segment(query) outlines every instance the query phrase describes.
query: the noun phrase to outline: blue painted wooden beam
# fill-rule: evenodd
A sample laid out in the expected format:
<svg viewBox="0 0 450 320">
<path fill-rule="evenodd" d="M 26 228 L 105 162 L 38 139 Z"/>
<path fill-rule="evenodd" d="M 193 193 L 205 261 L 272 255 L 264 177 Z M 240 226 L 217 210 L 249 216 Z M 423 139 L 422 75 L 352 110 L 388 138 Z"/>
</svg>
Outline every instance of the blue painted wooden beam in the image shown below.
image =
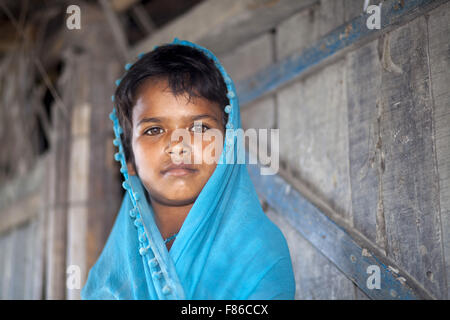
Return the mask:
<svg viewBox="0 0 450 320">
<path fill-rule="evenodd" d="M 367 42 L 374 38 L 379 34 L 387 31 L 394 26 L 409 20 L 442 4 L 450 0 L 388 0 L 383 2 L 381 9 L 381 29 L 375 29 L 371 30 L 367 28 L 366 23 L 369 14 L 362 14 L 351 21 L 337 28 L 318 41 L 312 46 L 277 63 L 270 66 L 247 79 L 238 82 L 236 86 L 240 104 L 244 105 L 276 89 L 292 80 L 331 57 L 351 46 Z"/>
<path fill-rule="evenodd" d="M 265 199 L 271 207 L 289 221 L 292 226 L 308 241 L 364 292 L 372 299 L 399 299 L 404 300 L 433 299 L 433 297 L 396 266 L 380 259 L 368 248 L 362 247 L 354 238 L 294 189 L 279 175 L 260 175 L 260 166 L 247 164 L 248 171 L 258 194 Z M 370 266 L 375 266 L 379 268 L 380 289 L 370 288 L 366 284 L 371 273 L 367 272 Z"/>
</svg>

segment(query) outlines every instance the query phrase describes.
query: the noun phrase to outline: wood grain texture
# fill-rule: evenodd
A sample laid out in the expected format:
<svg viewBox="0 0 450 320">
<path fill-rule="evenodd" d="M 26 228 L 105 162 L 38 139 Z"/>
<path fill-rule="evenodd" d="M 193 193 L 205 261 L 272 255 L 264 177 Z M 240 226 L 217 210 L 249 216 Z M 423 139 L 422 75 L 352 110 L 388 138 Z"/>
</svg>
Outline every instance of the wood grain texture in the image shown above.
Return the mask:
<svg viewBox="0 0 450 320">
<path fill-rule="evenodd" d="M 16 300 L 29 299 L 42 299 L 42 285 L 43 277 L 41 261 L 43 243 L 39 239 L 39 235 L 38 230 L 40 223 L 37 219 L 33 219 L 19 226 L 4 233 L 0 237 L 0 254 L 1 258 L 0 265 L 0 299 L 12 299 Z"/>
<path fill-rule="evenodd" d="M 31 231 L 32 235 L 30 238 L 29 251 L 30 262 L 27 267 L 27 282 L 25 288 L 25 299 L 31 299 L 35 300 L 39 299 L 43 299 L 44 268 L 45 249 L 44 234 L 45 222 L 42 208 L 37 218 L 30 222 L 31 224 Z"/>
<path fill-rule="evenodd" d="M 362 0 L 344 0 L 345 12 L 345 22 L 350 21 L 360 15 L 361 15 L 365 14 L 364 9 L 364 1 Z M 378 4 L 384 0 L 371 0 L 368 5 L 380 5 Z"/>
<path fill-rule="evenodd" d="M 236 87 L 240 102 L 244 105 L 266 94 L 269 94 L 297 78 L 304 76 L 340 58 L 345 54 L 356 47 L 367 43 L 375 39 L 385 33 L 395 28 L 399 25 L 411 20 L 448 1 L 449 0 L 415 0 L 403 1 L 400 3 L 396 0 L 387 0 L 383 2 L 381 13 L 382 26 L 380 30 L 376 29 L 368 29 L 366 25 L 367 15 L 360 15 L 351 21 L 347 23 L 342 24 L 322 37 L 300 52 L 296 52 L 263 70 L 259 71 L 253 76 L 244 80 L 239 82 Z M 336 16 L 341 16 L 338 12 Z"/>
<path fill-rule="evenodd" d="M 276 57 L 277 61 L 281 60 L 287 57 L 297 51 L 301 51 L 310 46 L 319 38 L 318 18 L 319 12 L 318 8 L 320 3 L 304 9 L 299 12 L 294 14 L 279 24 L 276 29 L 275 39 L 276 49 Z"/>
<path fill-rule="evenodd" d="M 321 0 L 320 5 L 318 9 L 319 13 L 318 18 L 318 25 L 319 37 L 322 37 L 328 33 L 344 23 L 345 19 L 345 11 L 344 0 Z"/>
<path fill-rule="evenodd" d="M 273 38 L 272 34 L 268 32 L 256 38 L 255 38 L 243 45 L 238 47 L 219 58 L 222 65 L 235 83 L 252 75 L 258 71 L 267 67 L 274 62 Z M 255 54 L 256 51 L 259 54 Z"/>
<path fill-rule="evenodd" d="M 70 141 L 71 123 L 65 119 L 58 108 L 52 108 L 53 113 L 52 117 L 55 128 L 52 143 L 52 152 L 49 160 L 50 164 L 49 199 L 47 247 L 46 264 L 46 285 L 45 289 L 46 299 L 65 299 L 66 273 L 67 227 L 67 211 L 69 170 L 70 156 Z M 59 84 L 62 94 L 62 98 L 66 106 L 72 106 L 70 102 L 72 93 L 69 80 L 66 72 L 66 77 L 62 76 Z M 67 110 L 71 115 L 71 109 Z"/>
<path fill-rule="evenodd" d="M 43 229 L 45 225 L 43 218 L 45 214 L 44 201 L 47 195 L 47 180 L 44 175 L 47 168 L 47 157 L 43 157 L 29 175 L 15 179 L 9 186 L 18 199 L 11 198 L 9 206 L 2 208 L 2 229 L 0 229 L 0 299 L 42 299 L 44 249 L 45 245 L 43 239 Z M 27 180 L 32 187 L 24 188 Z M 24 194 L 24 189 L 30 192 Z M 16 220 L 12 217 L 16 214 Z"/>
<path fill-rule="evenodd" d="M 295 300 L 334 299 L 346 299 L 353 300 L 357 298 L 355 292 L 360 290 L 331 262 L 306 240 L 291 225 L 284 217 L 269 207 L 266 211 L 267 216 L 281 229 L 288 243 L 290 250 L 296 284 L 296 289 Z M 358 297 L 362 299 L 367 298 L 366 294 L 362 293 Z"/>
<path fill-rule="evenodd" d="M 433 112 L 434 118 L 434 129 L 433 136 L 435 140 L 436 148 L 436 158 L 439 175 L 439 191 L 442 228 L 442 232 L 443 250 L 445 254 L 446 271 L 447 299 L 450 298 L 450 189 L 450 85 L 450 40 L 449 36 L 450 32 L 450 2 L 430 12 L 428 24 L 430 71 L 431 88 L 434 101 L 434 108 Z"/>
<path fill-rule="evenodd" d="M 122 200 L 121 175 L 119 171 L 120 165 L 112 158 L 116 151 L 112 141 L 114 137 L 112 123 L 108 117 L 113 108 L 113 104 L 110 98 L 115 89 L 114 81 L 122 75 L 124 67 L 117 63 L 117 59 L 113 53 L 106 55 L 99 54 L 107 50 L 107 42 L 105 42 L 92 57 L 96 64 L 103 65 L 101 69 L 95 68 L 89 72 L 90 85 L 91 89 L 86 97 L 91 103 L 92 112 L 89 124 L 89 172 L 88 199 L 86 251 L 86 266 L 88 271 L 96 261 L 102 250 L 110 232 Z M 105 86 L 105 78 L 107 83 Z"/>
<path fill-rule="evenodd" d="M 1 259 L 0 260 L 0 299 L 3 299 L 3 295 L 4 275 L 7 261 L 6 257 L 7 247 L 6 234 L 4 233 L 0 235 L 0 256 L 5 258 Z"/>
<path fill-rule="evenodd" d="M 71 61 L 67 64 L 72 66 L 71 73 L 74 79 L 73 84 L 79 94 L 72 109 L 70 147 L 70 152 L 69 179 L 67 182 L 69 186 L 69 193 L 67 215 L 67 244 L 66 267 L 75 266 L 79 268 L 81 279 L 85 279 L 87 274 L 86 259 L 86 245 L 87 215 L 89 184 L 90 174 L 89 170 L 90 150 L 90 141 L 89 137 L 90 121 L 92 106 L 86 96 L 89 92 L 92 85 L 89 72 L 93 68 L 92 64 L 96 61 L 85 51 L 81 54 L 70 56 Z M 80 288 L 70 288 L 66 287 L 66 298 L 71 300 L 76 299 L 80 299 Z"/>
<path fill-rule="evenodd" d="M 84 27 L 80 33 L 68 33 L 65 38 L 66 52 L 65 66 L 67 77 L 71 79 L 63 89 L 64 98 L 72 105 L 72 119 L 69 143 L 70 153 L 70 174 L 66 183 L 69 187 L 69 195 L 66 212 L 67 232 L 67 249 L 66 267 L 73 264 L 81 268 L 81 285 L 83 286 L 89 270 L 98 258 L 109 234 L 122 198 L 119 168 L 113 158 L 114 151 L 112 142 L 113 132 L 109 114 L 113 108 L 111 97 L 115 89 L 114 81 L 122 76 L 125 71 L 121 63 L 119 51 L 110 45 L 114 40 L 103 15 L 95 7 L 87 6 L 84 9 Z M 80 289 L 66 290 L 68 299 L 80 299 Z"/>
<path fill-rule="evenodd" d="M 16 241 L 16 234 L 13 232 L 7 232 L 2 235 L 0 239 L 1 247 L 1 253 L 4 258 L 0 260 L 2 273 L 0 275 L 0 295 L 1 299 L 8 299 L 10 296 L 10 290 L 12 278 L 13 268 L 13 261 L 12 261 L 14 246 L 14 241 Z"/>
<path fill-rule="evenodd" d="M 174 37 L 181 39 L 195 42 L 212 50 L 215 54 L 219 55 L 231 50 L 237 46 L 243 44 L 247 41 L 273 29 L 280 22 L 294 13 L 317 2 L 319 0 L 281 0 L 277 1 L 257 0 L 234 0 L 230 1 L 213 0 L 202 2 L 184 15 L 148 37 L 132 48 L 132 53 L 135 57 L 141 52 L 145 52 L 162 43 L 172 42 Z"/>
<path fill-rule="evenodd" d="M 344 59 L 323 69 L 307 78 L 277 92 L 277 111 L 278 127 L 280 131 L 280 162 L 285 161 L 290 169 L 293 177 L 307 183 L 314 192 L 328 202 L 336 214 L 351 222 L 351 209 L 350 186 L 348 167 L 348 135 L 345 80 L 345 68 Z"/>
<path fill-rule="evenodd" d="M 382 190 L 380 182 L 382 163 L 380 148 L 381 148 L 379 112 L 380 108 L 378 99 L 380 94 L 381 84 L 381 66 L 377 48 L 379 40 L 376 40 L 348 54 L 347 59 L 347 89 L 348 105 L 349 157 L 353 219 L 354 227 L 362 233 L 370 240 L 378 245 L 380 249 L 384 251 L 386 246 L 385 239 L 385 231 L 384 214 L 382 198 Z"/>
<path fill-rule="evenodd" d="M 429 299 L 430 295 L 413 279 L 391 260 L 380 254 L 361 236 L 352 230 L 346 229 L 338 225 L 319 209 L 317 202 L 317 197 L 305 198 L 300 192 L 305 192 L 304 186 L 300 186 L 298 190 L 291 187 L 283 176 L 286 176 L 286 172 L 278 175 L 260 175 L 259 166 L 253 165 L 246 165 L 257 193 L 264 198 L 268 205 L 285 218 L 293 228 L 297 231 L 344 274 L 372 299 Z M 368 268 L 375 265 L 379 267 L 380 288 L 376 290 L 367 286 L 368 274 Z M 290 250 L 303 251 L 294 245 Z M 312 274 L 315 270 L 309 270 Z"/>
<path fill-rule="evenodd" d="M 19 225 L 24 223 L 28 220 L 33 218 L 38 211 L 33 209 L 38 206 L 43 183 L 45 179 L 46 165 L 46 158 L 44 157 L 35 162 L 35 165 L 33 169 L 19 177 L 2 186 L 0 190 L 0 215 L 2 220 L 0 226 L 0 234 Z"/>
<path fill-rule="evenodd" d="M 383 48 L 382 69 L 380 136 L 381 156 L 384 160 L 382 176 L 383 205 L 386 222 L 387 248 L 387 255 L 392 258 L 437 298 L 446 297 L 444 260 L 442 248 L 441 228 L 439 206 L 438 176 L 433 137 L 432 98 L 430 94 L 429 68 L 427 50 L 427 24 L 424 17 L 420 17 L 386 35 Z"/>
<path fill-rule="evenodd" d="M 26 268 L 27 259 L 28 239 L 30 236 L 29 228 L 30 224 L 29 223 L 25 225 L 18 228 L 14 231 L 15 235 L 15 240 L 14 242 L 12 255 L 10 258 L 12 265 L 11 279 L 9 297 L 11 299 L 23 299 L 25 295 L 25 284 L 27 280 L 27 276 L 25 272 Z"/>
</svg>

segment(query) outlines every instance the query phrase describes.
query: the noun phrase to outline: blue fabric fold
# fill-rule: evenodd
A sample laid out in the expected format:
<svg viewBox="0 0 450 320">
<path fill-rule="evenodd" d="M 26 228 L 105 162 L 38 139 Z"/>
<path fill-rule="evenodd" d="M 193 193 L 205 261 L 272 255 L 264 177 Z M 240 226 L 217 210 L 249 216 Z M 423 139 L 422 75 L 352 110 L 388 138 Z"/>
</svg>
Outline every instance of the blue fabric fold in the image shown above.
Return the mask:
<svg viewBox="0 0 450 320">
<path fill-rule="evenodd" d="M 169 251 L 155 223 L 153 210 L 145 195 L 146 191 L 138 176 L 129 175 L 124 168 L 125 161 L 120 138 L 121 129 L 113 111 L 111 118 L 115 122 L 116 143 L 120 149 L 115 159 L 121 161 L 127 190 L 114 225 L 103 251 L 89 273 L 87 281 L 82 291 L 82 299 L 206 299 L 210 300 L 225 299 L 239 300 L 250 299 L 294 299 L 295 283 L 289 249 L 282 233 L 263 211 L 245 163 L 238 163 L 237 158 L 240 152 L 245 153 L 242 139 L 227 130 L 222 154 L 215 170 L 195 201 Z M 233 82 L 215 56 L 208 50 L 192 43 L 175 39 L 174 44 L 187 45 L 198 49 L 214 60 L 227 85 L 230 105 L 226 110 L 229 114 L 227 128 L 234 129 L 241 128 L 240 110 Z"/>
</svg>

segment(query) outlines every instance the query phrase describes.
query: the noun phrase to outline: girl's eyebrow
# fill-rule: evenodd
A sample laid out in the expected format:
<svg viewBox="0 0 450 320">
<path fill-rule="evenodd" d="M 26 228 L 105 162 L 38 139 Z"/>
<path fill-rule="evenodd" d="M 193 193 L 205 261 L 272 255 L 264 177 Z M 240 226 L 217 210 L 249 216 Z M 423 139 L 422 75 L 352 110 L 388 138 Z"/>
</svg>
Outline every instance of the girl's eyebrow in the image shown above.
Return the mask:
<svg viewBox="0 0 450 320">
<path fill-rule="evenodd" d="M 138 122 L 137 126 L 141 125 L 142 123 L 155 122 L 160 123 L 164 121 L 165 120 L 170 119 L 167 117 L 144 117 Z M 202 115 L 188 116 L 182 117 L 185 119 L 189 119 L 187 120 L 193 121 L 205 118 L 210 118 L 217 122 L 219 121 L 214 116 L 207 114 L 200 114 Z"/>
</svg>

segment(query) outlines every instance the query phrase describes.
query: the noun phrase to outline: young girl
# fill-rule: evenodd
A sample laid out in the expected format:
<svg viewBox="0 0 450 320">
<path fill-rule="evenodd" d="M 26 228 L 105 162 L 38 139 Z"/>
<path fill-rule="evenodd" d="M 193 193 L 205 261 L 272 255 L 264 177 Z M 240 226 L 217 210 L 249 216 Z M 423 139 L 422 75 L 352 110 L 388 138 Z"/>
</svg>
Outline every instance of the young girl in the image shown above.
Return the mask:
<svg viewBox="0 0 450 320">
<path fill-rule="evenodd" d="M 295 283 L 288 246 L 280 230 L 266 216 L 262 209 L 246 168 L 246 164 L 237 163 L 236 156 L 243 144 L 233 133 L 233 129 L 241 128 L 240 112 L 233 82 L 213 54 L 204 48 L 189 42 L 175 39 L 174 43 L 161 46 L 144 55 L 133 65 L 126 65 L 127 73 L 120 81 L 113 99 L 115 108 L 111 115 L 116 136 L 114 143 L 120 149 L 115 158 L 123 164 L 120 170 L 124 177 L 123 187 L 127 190 L 114 226 L 101 255 L 89 273 L 88 280 L 82 291 L 82 299 L 294 299 Z M 190 139 L 173 140 L 173 132 L 184 128 L 192 137 L 196 134 L 218 133 L 212 142 L 191 143 Z M 212 161 L 195 162 L 193 159 L 218 140 L 221 147 L 213 150 Z"/>
</svg>

